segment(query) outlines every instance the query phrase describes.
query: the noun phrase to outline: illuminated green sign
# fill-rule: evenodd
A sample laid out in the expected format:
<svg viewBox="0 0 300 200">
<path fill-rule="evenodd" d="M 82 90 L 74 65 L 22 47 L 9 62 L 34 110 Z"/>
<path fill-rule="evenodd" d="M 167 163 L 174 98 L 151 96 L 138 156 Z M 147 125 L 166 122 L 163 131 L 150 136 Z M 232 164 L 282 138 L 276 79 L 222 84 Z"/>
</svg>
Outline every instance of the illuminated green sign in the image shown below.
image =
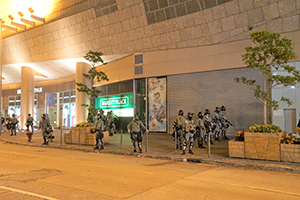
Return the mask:
<svg viewBox="0 0 300 200">
<path fill-rule="evenodd" d="M 133 108 L 133 94 L 125 94 L 123 95 L 117 95 L 113 96 L 103 97 L 96 98 L 96 108 L 107 109 L 116 109 L 129 108 Z"/>
</svg>

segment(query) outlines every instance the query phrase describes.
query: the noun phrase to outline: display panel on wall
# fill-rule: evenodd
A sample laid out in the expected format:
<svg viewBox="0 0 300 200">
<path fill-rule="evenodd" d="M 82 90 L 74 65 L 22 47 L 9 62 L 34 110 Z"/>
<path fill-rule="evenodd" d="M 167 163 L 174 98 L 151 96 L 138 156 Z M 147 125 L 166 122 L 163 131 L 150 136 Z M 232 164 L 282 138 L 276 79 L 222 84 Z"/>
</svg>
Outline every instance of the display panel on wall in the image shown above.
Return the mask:
<svg viewBox="0 0 300 200">
<path fill-rule="evenodd" d="M 113 96 L 99 97 L 95 99 L 95 106 L 96 108 L 100 108 L 106 113 L 109 111 L 113 111 L 114 114 L 120 117 L 133 117 L 134 110 L 133 107 L 133 95 L 131 92 L 130 94 L 114 95 Z"/>
<path fill-rule="evenodd" d="M 162 132 L 166 132 L 167 130 L 167 103 L 166 92 L 167 84 L 166 77 L 161 77 L 163 78 L 152 78 L 148 79 L 148 87 L 149 107 L 149 117 L 148 115 L 149 123 L 149 130 L 151 131 Z"/>
</svg>

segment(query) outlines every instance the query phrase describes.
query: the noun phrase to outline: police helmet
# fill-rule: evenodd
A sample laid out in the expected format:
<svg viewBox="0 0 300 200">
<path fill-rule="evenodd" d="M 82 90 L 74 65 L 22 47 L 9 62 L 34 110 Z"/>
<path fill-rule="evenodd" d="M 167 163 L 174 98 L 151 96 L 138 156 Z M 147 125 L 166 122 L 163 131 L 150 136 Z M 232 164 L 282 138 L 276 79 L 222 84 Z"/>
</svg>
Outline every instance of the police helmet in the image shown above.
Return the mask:
<svg viewBox="0 0 300 200">
<path fill-rule="evenodd" d="M 193 116 L 194 113 L 188 112 L 188 115 L 187 116 L 189 120 L 191 120 Z"/>
<path fill-rule="evenodd" d="M 179 110 L 178 115 L 179 115 L 183 116 L 184 112 L 183 114 L 183 110 Z"/>
<path fill-rule="evenodd" d="M 216 107 L 214 112 L 220 113 L 218 112 L 220 112 L 220 108 L 218 107 Z"/>
<path fill-rule="evenodd" d="M 202 112 L 199 112 L 198 114 L 198 118 L 201 118 L 202 120 L 203 116 Z"/>
<path fill-rule="evenodd" d="M 205 109 L 204 115 L 210 115 L 210 113 L 209 109 Z"/>
<path fill-rule="evenodd" d="M 226 111 L 226 108 L 223 104 L 221 107 L 221 111 Z"/>
</svg>

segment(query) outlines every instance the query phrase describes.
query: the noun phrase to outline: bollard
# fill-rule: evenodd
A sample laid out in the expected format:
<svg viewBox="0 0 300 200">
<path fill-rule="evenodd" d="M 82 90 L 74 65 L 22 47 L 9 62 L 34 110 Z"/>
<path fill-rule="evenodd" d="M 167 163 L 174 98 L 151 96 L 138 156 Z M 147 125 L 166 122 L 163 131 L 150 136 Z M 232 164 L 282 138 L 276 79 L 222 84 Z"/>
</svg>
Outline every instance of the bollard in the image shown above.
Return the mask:
<svg viewBox="0 0 300 200">
<path fill-rule="evenodd" d="M 209 130 L 208 136 L 208 140 L 207 138 L 208 144 L 208 158 L 210 158 L 211 148 L 211 140 L 210 142 L 211 138 L 211 133 Z"/>
<path fill-rule="evenodd" d="M 175 131 L 175 154 L 177 154 L 177 131 Z"/>
<path fill-rule="evenodd" d="M 145 152 L 147 152 L 148 148 L 148 135 L 149 131 L 146 131 L 146 147 Z"/>
<path fill-rule="evenodd" d="M 121 130 L 121 131 L 120 135 L 121 133 L 120 140 L 120 148 L 122 151 L 122 142 L 123 130 Z"/>
<path fill-rule="evenodd" d="M 61 131 L 60 132 L 60 145 L 62 145 L 62 127 L 60 127 Z"/>
</svg>

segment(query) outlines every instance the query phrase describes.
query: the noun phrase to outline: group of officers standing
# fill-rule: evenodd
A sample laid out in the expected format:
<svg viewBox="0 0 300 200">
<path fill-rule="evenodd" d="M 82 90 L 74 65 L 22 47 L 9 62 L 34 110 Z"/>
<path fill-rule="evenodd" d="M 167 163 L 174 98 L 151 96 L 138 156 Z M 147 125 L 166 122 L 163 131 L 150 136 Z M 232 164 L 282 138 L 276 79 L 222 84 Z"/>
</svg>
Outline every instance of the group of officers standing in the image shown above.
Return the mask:
<svg viewBox="0 0 300 200">
<path fill-rule="evenodd" d="M 182 150 L 183 150 L 182 155 L 185 155 L 187 146 L 189 142 L 189 153 L 194 154 L 192 150 L 193 148 L 194 140 L 197 139 L 198 147 L 201 148 L 205 148 L 203 143 L 207 143 L 210 134 L 210 143 L 214 145 L 213 140 L 214 137 L 216 142 L 222 139 L 228 140 L 229 139 L 226 135 L 226 132 L 229 126 L 230 125 L 234 126 L 230 122 L 225 116 L 226 106 L 215 107 L 215 113 L 212 117 L 209 109 L 205 109 L 205 113 L 199 112 L 198 114 L 198 118 L 195 123 L 193 119 L 193 113 L 189 112 L 187 115 L 187 119 L 183 116 L 184 112 L 181 110 L 179 110 L 178 115 L 175 119 L 173 126 L 173 136 L 176 141 L 176 148 Z"/>
</svg>

